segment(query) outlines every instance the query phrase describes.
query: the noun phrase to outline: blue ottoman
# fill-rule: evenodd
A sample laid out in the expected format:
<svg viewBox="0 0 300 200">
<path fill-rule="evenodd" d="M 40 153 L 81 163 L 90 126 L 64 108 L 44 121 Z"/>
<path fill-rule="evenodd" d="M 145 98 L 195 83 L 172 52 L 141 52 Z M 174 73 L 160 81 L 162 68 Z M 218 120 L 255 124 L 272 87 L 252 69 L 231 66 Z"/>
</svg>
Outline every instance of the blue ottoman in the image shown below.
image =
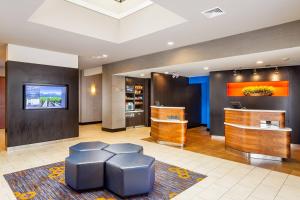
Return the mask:
<svg viewBox="0 0 300 200">
<path fill-rule="evenodd" d="M 79 143 L 70 147 L 69 148 L 69 155 L 73 154 L 74 153 L 89 151 L 97 151 L 101 150 L 106 147 L 108 146 L 108 144 L 101 142 L 83 142 Z"/>
<path fill-rule="evenodd" d="M 143 154 L 143 148 L 142 146 L 129 143 L 122 143 L 118 144 L 112 144 L 104 148 L 104 150 L 114 154 L 122 154 L 135 153 L 139 153 Z"/>
<path fill-rule="evenodd" d="M 103 187 L 104 183 L 105 162 L 113 156 L 114 154 L 104 151 L 92 151 L 88 152 L 82 152 L 73 154 L 66 158 L 65 163 L 65 180 L 67 185 L 76 190 L 85 190 L 99 188 Z"/>
<path fill-rule="evenodd" d="M 155 170 L 154 163 L 155 159 L 154 158 L 137 153 L 130 154 L 120 154 L 116 155 L 110 159 L 106 162 L 105 177 L 106 184 L 105 185 L 107 189 L 120 196 L 125 197 L 144 194 L 148 193 L 152 191 L 155 179 Z"/>
</svg>

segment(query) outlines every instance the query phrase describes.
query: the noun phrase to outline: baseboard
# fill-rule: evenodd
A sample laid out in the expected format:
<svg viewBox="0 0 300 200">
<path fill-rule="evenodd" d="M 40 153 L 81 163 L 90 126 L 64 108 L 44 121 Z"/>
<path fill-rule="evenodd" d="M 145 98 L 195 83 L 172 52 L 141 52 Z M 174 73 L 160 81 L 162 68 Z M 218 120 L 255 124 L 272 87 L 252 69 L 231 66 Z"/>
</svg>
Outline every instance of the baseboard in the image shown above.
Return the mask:
<svg viewBox="0 0 300 200">
<path fill-rule="evenodd" d="M 79 125 L 85 125 L 98 124 L 103 122 L 101 121 L 94 121 L 92 122 L 79 122 Z"/>
<path fill-rule="evenodd" d="M 126 128 L 125 128 L 111 129 L 102 127 L 102 131 L 111 132 L 115 132 L 126 131 Z"/>
<path fill-rule="evenodd" d="M 70 137 L 72 138 L 68 138 L 55 140 L 43 142 L 35 143 L 22 145 L 10 147 L 7 147 L 6 150 L 8 153 L 12 152 L 26 149 L 31 148 L 40 147 L 46 145 L 55 144 L 63 142 L 70 142 L 76 140 L 78 140 L 79 137 Z"/>
</svg>

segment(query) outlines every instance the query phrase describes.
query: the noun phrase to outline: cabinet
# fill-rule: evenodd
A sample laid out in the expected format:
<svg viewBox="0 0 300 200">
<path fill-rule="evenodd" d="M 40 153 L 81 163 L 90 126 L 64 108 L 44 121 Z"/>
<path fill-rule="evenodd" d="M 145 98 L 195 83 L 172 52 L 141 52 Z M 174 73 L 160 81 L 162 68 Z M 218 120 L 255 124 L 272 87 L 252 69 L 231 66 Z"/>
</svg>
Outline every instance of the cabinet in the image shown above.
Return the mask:
<svg viewBox="0 0 300 200">
<path fill-rule="evenodd" d="M 146 79 L 138 78 L 132 78 L 128 77 L 126 78 L 125 91 L 125 107 L 126 127 L 144 126 L 148 124 L 146 122 L 148 118 L 146 120 L 148 105 L 145 105 L 148 103 L 147 99 L 144 99 L 149 97 L 149 95 L 145 93 L 148 91 L 146 87 L 147 87 L 147 81 Z"/>
</svg>

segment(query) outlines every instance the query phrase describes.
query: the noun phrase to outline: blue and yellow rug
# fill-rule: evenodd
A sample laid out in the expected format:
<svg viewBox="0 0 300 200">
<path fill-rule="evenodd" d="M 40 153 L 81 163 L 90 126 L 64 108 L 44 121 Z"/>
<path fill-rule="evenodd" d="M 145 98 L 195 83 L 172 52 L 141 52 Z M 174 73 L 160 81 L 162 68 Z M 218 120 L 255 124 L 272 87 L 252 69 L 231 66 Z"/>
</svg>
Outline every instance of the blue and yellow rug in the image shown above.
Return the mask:
<svg viewBox="0 0 300 200">
<path fill-rule="evenodd" d="M 121 198 L 106 190 L 96 190 L 83 192 L 79 193 L 73 190 L 65 184 L 64 177 L 64 162 L 59 162 L 51 165 L 43 166 L 22 171 L 4 175 L 5 178 L 18 200 L 30 200 L 28 199 L 37 200 L 120 200 Z M 167 164 L 159 161 L 155 161 L 155 170 L 156 170 L 154 190 L 147 195 L 128 198 L 131 200 L 160 200 L 170 199 L 197 183 L 203 180 L 206 176 Z"/>
</svg>

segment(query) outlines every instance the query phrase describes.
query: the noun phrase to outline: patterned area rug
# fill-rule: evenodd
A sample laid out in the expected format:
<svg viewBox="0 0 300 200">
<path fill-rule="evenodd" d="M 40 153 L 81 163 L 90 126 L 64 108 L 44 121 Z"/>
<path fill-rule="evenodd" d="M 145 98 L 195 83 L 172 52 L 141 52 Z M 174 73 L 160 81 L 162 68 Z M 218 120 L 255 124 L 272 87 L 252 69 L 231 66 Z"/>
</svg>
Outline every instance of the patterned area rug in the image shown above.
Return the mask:
<svg viewBox="0 0 300 200">
<path fill-rule="evenodd" d="M 65 184 L 64 177 L 64 162 L 59 162 L 51 165 L 43 166 L 22 171 L 4 175 L 5 178 L 18 200 L 27 200 L 31 199 L 36 200 L 120 200 L 121 198 L 106 190 L 95 190 L 78 193 Z M 154 190 L 147 195 L 132 197 L 128 199 L 133 200 L 160 200 L 170 199 L 187 189 L 198 182 L 202 181 L 206 176 L 167 164 L 159 161 L 155 161 L 155 181 Z"/>
</svg>

